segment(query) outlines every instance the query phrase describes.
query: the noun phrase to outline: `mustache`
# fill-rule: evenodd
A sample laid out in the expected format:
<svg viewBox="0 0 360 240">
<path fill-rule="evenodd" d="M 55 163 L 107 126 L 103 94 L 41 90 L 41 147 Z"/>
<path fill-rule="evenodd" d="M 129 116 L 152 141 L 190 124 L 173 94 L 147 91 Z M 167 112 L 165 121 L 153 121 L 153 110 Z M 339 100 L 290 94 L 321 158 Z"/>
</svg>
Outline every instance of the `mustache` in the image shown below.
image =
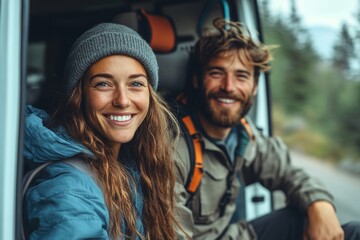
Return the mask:
<svg viewBox="0 0 360 240">
<path fill-rule="evenodd" d="M 227 98 L 232 99 L 236 101 L 241 101 L 239 102 L 245 103 L 246 101 L 246 96 L 245 98 L 244 94 L 236 94 L 221 92 L 218 92 L 214 93 L 209 93 L 208 96 L 210 98 Z"/>
</svg>

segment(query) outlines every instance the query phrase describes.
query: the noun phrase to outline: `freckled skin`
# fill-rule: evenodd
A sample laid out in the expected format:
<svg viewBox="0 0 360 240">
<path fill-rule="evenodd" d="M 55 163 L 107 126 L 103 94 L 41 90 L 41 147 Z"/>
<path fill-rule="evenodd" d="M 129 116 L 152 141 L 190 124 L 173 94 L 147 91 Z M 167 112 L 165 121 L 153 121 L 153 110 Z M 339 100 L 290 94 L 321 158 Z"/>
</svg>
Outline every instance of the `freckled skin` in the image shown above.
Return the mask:
<svg viewBox="0 0 360 240">
<path fill-rule="evenodd" d="M 85 74 L 84 81 L 84 89 L 86 105 L 86 114 L 90 122 L 99 133 L 112 144 L 115 150 L 119 150 L 122 143 L 127 143 L 132 139 L 137 129 L 141 124 L 145 118 L 149 108 L 150 97 L 149 86 L 145 69 L 138 61 L 130 57 L 123 55 L 113 55 L 104 58 L 92 65 Z"/>
</svg>

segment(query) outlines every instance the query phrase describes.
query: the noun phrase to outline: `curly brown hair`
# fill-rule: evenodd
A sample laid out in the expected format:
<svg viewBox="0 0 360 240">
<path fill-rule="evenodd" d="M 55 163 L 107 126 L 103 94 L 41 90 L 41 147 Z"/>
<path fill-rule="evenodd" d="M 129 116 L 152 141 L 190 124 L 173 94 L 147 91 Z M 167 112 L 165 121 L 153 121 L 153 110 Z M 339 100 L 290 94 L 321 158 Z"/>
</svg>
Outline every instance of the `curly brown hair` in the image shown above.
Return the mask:
<svg viewBox="0 0 360 240">
<path fill-rule="evenodd" d="M 95 174 L 104 194 L 105 202 L 109 212 L 110 218 L 109 234 L 115 238 L 124 237 L 134 239 L 138 236 L 142 239 L 151 239 L 162 240 L 174 239 L 175 233 L 174 227 L 178 225 L 173 212 L 174 204 L 174 173 L 172 157 L 172 152 L 179 133 L 179 128 L 175 118 L 162 98 L 150 86 L 150 102 L 148 114 L 137 130 L 132 140 L 126 144 L 122 144 L 118 159 L 113 156 L 112 151 L 106 141 L 93 127 L 85 117 L 85 106 L 83 94 L 83 80 L 80 80 L 70 97 L 65 98 L 53 114 L 48 127 L 63 126 L 70 136 L 88 148 L 94 154 L 95 159 L 88 156 L 82 156 L 90 165 Z M 142 236 L 136 228 L 136 212 L 133 205 L 131 187 L 133 187 L 132 180 L 121 162 L 125 154 L 132 157 L 136 163 L 140 172 L 144 206 L 143 213 L 146 236 Z M 121 232 L 122 223 L 126 225 L 127 229 L 126 233 Z"/>
<path fill-rule="evenodd" d="M 254 72 L 255 80 L 257 83 L 259 74 L 262 70 L 264 72 L 269 70 L 270 66 L 269 64 L 272 59 L 272 55 L 271 51 L 275 46 L 267 46 L 257 41 L 252 38 L 249 31 L 246 26 L 239 22 L 230 21 L 220 18 L 216 18 L 213 22 L 213 28 L 209 28 L 200 38 L 195 45 L 190 61 L 190 73 L 189 78 L 195 74 L 200 79 L 202 79 L 204 70 L 210 61 L 221 53 L 225 52 L 234 51 L 238 52 L 239 56 L 241 56 L 240 52 L 242 51 L 245 58 L 244 60 L 254 66 Z"/>
</svg>

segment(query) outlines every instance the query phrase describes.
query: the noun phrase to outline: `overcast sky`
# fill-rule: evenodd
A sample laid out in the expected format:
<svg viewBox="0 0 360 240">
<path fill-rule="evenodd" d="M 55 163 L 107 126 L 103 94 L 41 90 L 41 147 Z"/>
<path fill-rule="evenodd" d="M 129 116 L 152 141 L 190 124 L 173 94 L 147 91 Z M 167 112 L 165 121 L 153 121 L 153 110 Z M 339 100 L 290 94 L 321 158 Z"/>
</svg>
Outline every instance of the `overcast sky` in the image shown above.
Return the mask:
<svg viewBox="0 0 360 240">
<path fill-rule="evenodd" d="M 354 15 L 360 3 L 360 0 L 295 0 L 299 15 L 303 18 L 302 19 L 303 23 L 307 26 L 322 25 L 327 26 L 338 29 L 345 20 L 348 24 L 352 24 L 354 20 Z M 281 12 L 285 13 L 289 12 L 289 4 L 290 0 L 269 0 L 270 6 L 275 12 Z"/>
</svg>

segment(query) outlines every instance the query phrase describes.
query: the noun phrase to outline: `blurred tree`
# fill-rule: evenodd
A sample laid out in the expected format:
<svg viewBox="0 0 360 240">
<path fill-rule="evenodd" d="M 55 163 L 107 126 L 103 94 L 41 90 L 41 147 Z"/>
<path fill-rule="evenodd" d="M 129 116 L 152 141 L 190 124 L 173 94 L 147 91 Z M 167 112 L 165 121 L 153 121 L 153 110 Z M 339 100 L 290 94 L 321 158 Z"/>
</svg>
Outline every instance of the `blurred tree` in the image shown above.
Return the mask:
<svg viewBox="0 0 360 240">
<path fill-rule="evenodd" d="M 294 0 L 290 0 L 290 20 L 292 27 L 294 31 L 295 32 L 299 32 L 304 33 L 305 30 L 304 29 L 301 23 L 301 18 L 298 13 L 296 5 L 296 1 Z"/>
<path fill-rule="evenodd" d="M 332 60 L 334 67 L 338 69 L 339 70 L 344 72 L 344 74 L 350 74 L 351 70 L 351 64 L 352 60 L 356 57 L 355 52 L 355 47 L 354 43 L 353 38 L 350 34 L 347 23 L 343 23 L 337 40 L 334 45 L 333 49 L 333 53 Z"/>
<path fill-rule="evenodd" d="M 339 126 L 336 130 L 335 134 L 339 137 L 338 139 L 340 143 L 344 143 L 341 145 L 347 146 L 355 153 L 359 156 L 360 154 L 360 121 L 359 123 L 360 115 L 360 110 L 359 106 L 360 100 L 360 82 L 356 81 L 348 81 L 339 99 L 340 103 L 339 113 L 337 117 Z"/>
<path fill-rule="evenodd" d="M 289 0 L 291 5 L 290 14 L 286 16 L 269 11 L 269 0 L 262 0 L 261 9 L 265 43 L 279 45 L 279 48 L 275 49 L 270 78 L 271 89 L 274 114 L 274 118 L 281 116 L 273 121 L 280 126 L 274 126 L 274 131 L 288 135 L 281 135 L 290 141 L 287 143 L 306 144 L 311 147 L 307 148 L 309 154 L 319 154 L 316 156 L 336 160 L 348 155 L 348 149 L 355 149 L 356 155 L 360 156 L 359 142 L 360 120 L 360 113 L 358 105 L 360 101 L 360 81 L 344 81 L 344 79 L 356 79 L 354 76 L 350 77 L 346 72 L 350 65 L 350 59 L 357 53 L 360 64 L 360 5 L 357 17 L 358 23 L 356 43 L 351 37 L 348 27 L 345 23 L 339 31 L 339 36 L 333 48 L 333 58 L 330 62 L 319 57 L 316 52 L 309 34 L 307 30 L 303 25 L 295 4 L 295 0 Z M 308 131 L 297 138 L 296 133 L 290 133 L 280 132 L 286 120 L 294 117 L 306 119 Z M 323 141 L 316 142 L 316 136 Z M 354 50 L 358 47 L 359 51 Z M 334 63 L 335 67 L 331 67 Z"/>
<path fill-rule="evenodd" d="M 313 76 L 316 70 L 316 66 L 319 58 L 314 49 L 309 34 L 302 24 L 301 18 L 298 14 L 294 0 L 291 0 L 291 8 L 290 15 L 286 17 L 280 16 L 272 16 L 268 8 L 268 0 L 262 0 L 262 17 L 265 19 L 264 24 L 264 30 L 267 44 L 277 44 L 281 47 L 275 50 L 274 57 L 273 68 L 271 74 L 271 86 L 275 104 L 280 102 L 285 111 L 291 114 L 304 114 L 311 103 L 311 98 L 314 94 L 313 81 Z"/>
<path fill-rule="evenodd" d="M 355 37 L 354 42 L 356 51 L 357 64 L 358 76 L 360 76 L 360 1 L 358 1 L 358 6 L 357 11 L 355 14 L 355 20 L 356 24 L 355 29 Z"/>
<path fill-rule="evenodd" d="M 270 21 L 272 20 L 270 8 L 269 10 L 269 2 L 268 0 L 264 0 L 259 4 L 261 4 L 262 18 L 264 21 L 265 22 Z"/>
<path fill-rule="evenodd" d="M 338 72 L 337 85 L 332 84 L 332 96 L 329 95 L 328 98 L 333 110 L 333 116 L 331 120 L 333 126 L 331 131 L 332 137 L 336 139 L 341 146 L 346 146 L 347 149 L 360 156 L 360 137 L 359 133 L 360 129 L 360 109 L 359 105 L 360 101 L 360 83 L 358 79 L 355 79 L 359 76 L 359 72 L 354 74 L 354 69 L 352 65 L 354 59 L 358 59 L 357 63 L 360 63 L 360 55 L 358 51 L 360 50 L 360 30 L 355 28 L 354 36 L 351 35 L 348 25 L 346 23 L 342 24 L 338 38 L 334 45 L 333 50 L 332 64 Z M 359 22 L 357 27 L 360 27 L 360 8 L 359 11 L 355 16 Z"/>
</svg>

